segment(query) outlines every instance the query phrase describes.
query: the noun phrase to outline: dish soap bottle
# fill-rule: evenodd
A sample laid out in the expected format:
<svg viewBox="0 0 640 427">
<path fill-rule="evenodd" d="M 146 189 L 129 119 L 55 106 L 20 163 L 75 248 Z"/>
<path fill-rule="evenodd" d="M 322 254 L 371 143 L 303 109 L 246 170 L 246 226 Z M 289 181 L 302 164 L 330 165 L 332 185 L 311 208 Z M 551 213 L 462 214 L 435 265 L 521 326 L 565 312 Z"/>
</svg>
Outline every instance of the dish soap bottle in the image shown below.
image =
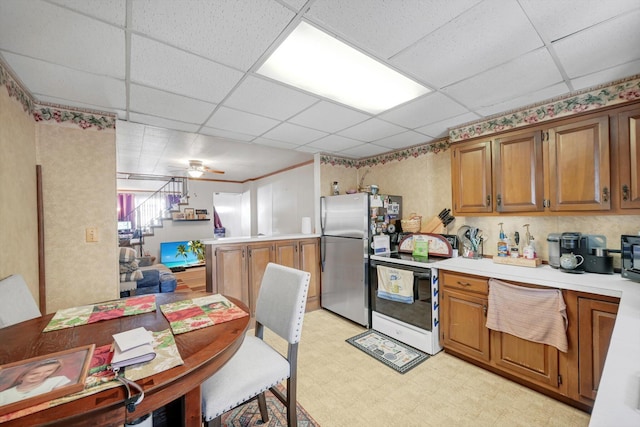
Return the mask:
<svg viewBox="0 0 640 427">
<path fill-rule="evenodd" d="M 500 257 L 507 257 L 508 255 L 508 244 L 506 240 L 506 236 L 503 230 L 503 223 L 499 223 L 500 226 L 499 239 L 497 243 L 497 255 Z"/>
<path fill-rule="evenodd" d="M 523 257 L 527 259 L 534 259 L 536 255 L 535 253 L 535 249 L 533 245 L 533 236 L 530 234 L 529 229 L 529 224 L 524 224 L 526 225 L 522 226 L 526 228 L 525 241 L 524 243 L 525 245 L 523 249 Z"/>
</svg>

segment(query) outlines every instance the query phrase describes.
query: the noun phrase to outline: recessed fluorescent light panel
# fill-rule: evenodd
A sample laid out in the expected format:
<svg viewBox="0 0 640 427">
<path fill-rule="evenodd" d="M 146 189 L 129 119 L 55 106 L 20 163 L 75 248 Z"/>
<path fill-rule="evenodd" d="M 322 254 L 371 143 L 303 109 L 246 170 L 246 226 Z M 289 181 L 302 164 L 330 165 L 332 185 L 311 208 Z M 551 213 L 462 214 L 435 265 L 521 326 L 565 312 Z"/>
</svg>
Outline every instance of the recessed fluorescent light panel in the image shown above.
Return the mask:
<svg viewBox="0 0 640 427">
<path fill-rule="evenodd" d="M 377 114 L 432 91 L 425 87 L 306 23 L 302 21 L 298 26 L 272 54 L 257 72 L 262 75 L 373 114 Z"/>
</svg>

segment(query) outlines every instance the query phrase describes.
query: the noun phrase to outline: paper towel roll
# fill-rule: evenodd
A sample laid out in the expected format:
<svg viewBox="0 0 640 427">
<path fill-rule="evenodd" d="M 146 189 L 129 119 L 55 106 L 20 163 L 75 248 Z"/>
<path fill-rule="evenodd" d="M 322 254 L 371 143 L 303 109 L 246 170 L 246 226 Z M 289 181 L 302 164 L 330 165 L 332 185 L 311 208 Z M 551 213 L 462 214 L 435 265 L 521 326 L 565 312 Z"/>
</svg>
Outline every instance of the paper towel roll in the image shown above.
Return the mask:
<svg viewBox="0 0 640 427">
<path fill-rule="evenodd" d="M 310 217 L 302 217 L 302 223 L 301 230 L 302 234 L 311 234 L 311 221 Z"/>
</svg>

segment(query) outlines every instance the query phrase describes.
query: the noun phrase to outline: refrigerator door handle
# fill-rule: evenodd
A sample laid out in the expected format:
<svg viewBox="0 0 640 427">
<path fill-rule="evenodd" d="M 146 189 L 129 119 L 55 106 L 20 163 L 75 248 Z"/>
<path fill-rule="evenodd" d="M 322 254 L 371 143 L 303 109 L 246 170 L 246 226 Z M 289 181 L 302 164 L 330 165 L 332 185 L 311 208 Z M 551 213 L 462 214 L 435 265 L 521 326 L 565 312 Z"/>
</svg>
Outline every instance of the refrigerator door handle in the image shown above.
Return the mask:
<svg viewBox="0 0 640 427">
<path fill-rule="evenodd" d="M 325 196 L 321 196 L 320 205 L 320 220 L 321 234 L 324 234 L 324 230 L 326 221 L 326 210 L 325 206 L 326 202 L 326 198 Z"/>
<path fill-rule="evenodd" d="M 325 238 L 321 235 L 320 241 L 320 245 L 321 263 L 321 272 L 324 272 L 325 263 L 326 255 L 326 243 Z"/>
</svg>

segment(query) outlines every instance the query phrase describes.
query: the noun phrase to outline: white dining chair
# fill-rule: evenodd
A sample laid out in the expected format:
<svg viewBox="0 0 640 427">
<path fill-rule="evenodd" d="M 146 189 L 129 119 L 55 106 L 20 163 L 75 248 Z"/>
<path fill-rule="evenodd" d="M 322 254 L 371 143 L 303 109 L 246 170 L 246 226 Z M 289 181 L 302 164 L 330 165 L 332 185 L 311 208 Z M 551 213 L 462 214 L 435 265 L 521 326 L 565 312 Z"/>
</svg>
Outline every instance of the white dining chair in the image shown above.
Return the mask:
<svg viewBox="0 0 640 427">
<path fill-rule="evenodd" d="M 263 423 L 268 421 L 268 413 L 266 405 L 265 391 L 269 390 L 286 406 L 288 426 L 293 427 L 297 426 L 296 400 L 297 360 L 298 344 L 300 340 L 310 279 L 310 273 L 272 263 L 268 263 L 263 277 L 256 305 L 255 325 L 255 336 L 247 335 L 237 352 L 221 369 L 201 385 L 203 417 L 207 427 L 221 426 L 221 416 L 226 412 L 257 397 Z M 267 328 L 288 342 L 288 349 L 286 358 L 263 340 L 264 328 Z M 275 387 L 286 379 L 286 396 Z"/>
<path fill-rule="evenodd" d="M 6 327 L 41 316 L 41 313 L 23 277 L 19 273 L 0 280 L 0 314 L 0 328 Z"/>
</svg>

